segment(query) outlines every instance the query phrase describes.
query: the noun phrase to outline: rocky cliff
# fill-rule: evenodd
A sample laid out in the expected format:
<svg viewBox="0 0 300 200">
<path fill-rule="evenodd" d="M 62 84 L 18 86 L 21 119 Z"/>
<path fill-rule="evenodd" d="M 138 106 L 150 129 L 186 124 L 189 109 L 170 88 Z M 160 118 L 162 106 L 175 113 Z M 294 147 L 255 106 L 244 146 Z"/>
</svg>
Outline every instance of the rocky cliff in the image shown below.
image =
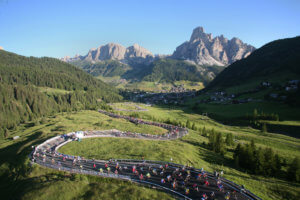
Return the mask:
<svg viewBox="0 0 300 200">
<path fill-rule="evenodd" d="M 212 34 L 207 34 L 202 27 L 198 27 L 193 30 L 190 40 L 184 43 L 177 47 L 172 56 L 175 59 L 180 59 L 189 60 L 194 62 L 199 65 L 205 65 L 209 66 L 214 65 L 225 66 L 230 64 L 236 61 L 246 57 L 251 54 L 251 52 L 256 49 L 252 46 L 242 42 L 239 38 L 233 38 L 230 40 L 224 37 L 223 35 L 213 38 Z"/>
<path fill-rule="evenodd" d="M 97 48 L 90 49 L 87 55 L 85 56 L 76 55 L 75 57 L 71 58 L 67 56 L 61 59 L 66 62 L 70 62 L 78 60 L 83 60 L 91 62 L 96 62 L 108 60 L 117 60 L 126 63 L 133 61 L 136 62 L 148 62 L 154 58 L 153 54 L 151 52 L 137 44 L 135 44 L 127 48 L 119 44 L 112 43 L 108 43 Z"/>
</svg>

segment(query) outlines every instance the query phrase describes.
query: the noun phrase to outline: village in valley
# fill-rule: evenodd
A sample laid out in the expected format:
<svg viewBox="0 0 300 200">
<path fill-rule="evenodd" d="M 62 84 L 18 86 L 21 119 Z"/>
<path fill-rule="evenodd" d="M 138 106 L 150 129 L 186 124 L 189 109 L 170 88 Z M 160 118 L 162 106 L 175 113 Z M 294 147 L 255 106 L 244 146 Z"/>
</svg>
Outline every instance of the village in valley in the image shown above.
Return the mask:
<svg viewBox="0 0 300 200">
<path fill-rule="evenodd" d="M 204 92 L 202 93 L 204 97 L 204 98 L 198 101 L 198 103 L 204 103 L 227 104 L 241 104 L 249 102 L 273 101 L 279 101 L 284 102 L 287 98 L 288 95 L 293 93 L 297 91 L 298 90 L 300 81 L 298 80 L 291 80 L 286 82 L 283 86 L 279 85 L 274 85 L 267 81 L 262 82 L 255 88 L 247 91 L 235 93 L 229 93 L 225 91 L 209 92 Z M 264 92 L 264 95 L 259 98 L 254 98 L 249 96 L 252 94 L 258 93 L 259 92 Z M 245 97 L 248 96 L 250 97 Z"/>
<path fill-rule="evenodd" d="M 287 99 L 288 95 L 292 94 L 298 90 L 300 81 L 298 80 L 290 80 L 283 84 L 284 85 L 273 84 L 267 81 L 263 81 L 256 87 L 250 90 L 234 93 L 227 92 L 222 90 L 213 92 L 200 91 L 196 92 L 195 90 L 188 90 L 181 86 L 177 86 L 168 91 L 163 90 L 158 92 L 136 91 L 123 91 L 123 95 L 127 100 L 135 102 L 139 102 L 149 104 L 177 105 L 183 105 L 186 101 L 192 97 L 198 96 L 201 92 L 201 99 L 196 102 L 199 103 L 227 104 L 241 104 L 251 102 L 274 101 L 278 101 L 283 102 Z M 261 95 L 255 98 L 250 96 L 256 93 L 262 93 L 265 95 Z"/>
</svg>

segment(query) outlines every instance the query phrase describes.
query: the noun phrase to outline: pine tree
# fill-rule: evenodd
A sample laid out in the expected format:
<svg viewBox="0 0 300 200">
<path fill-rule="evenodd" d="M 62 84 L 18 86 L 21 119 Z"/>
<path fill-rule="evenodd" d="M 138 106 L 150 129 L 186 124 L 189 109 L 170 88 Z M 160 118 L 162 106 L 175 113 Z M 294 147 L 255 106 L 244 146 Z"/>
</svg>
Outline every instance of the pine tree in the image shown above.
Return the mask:
<svg viewBox="0 0 300 200">
<path fill-rule="evenodd" d="M 224 141 L 222 137 L 222 134 L 221 133 L 217 133 L 216 136 L 214 148 L 216 153 L 222 153 L 220 154 L 224 155 L 226 151 L 225 150 Z"/>
<path fill-rule="evenodd" d="M 233 146 L 234 142 L 233 139 L 233 135 L 234 134 L 230 133 L 226 135 L 226 140 L 225 141 L 227 146 Z"/>
<path fill-rule="evenodd" d="M 236 167 L 239 167 L 240 166 L 240 162 L 239 157 L 241 153 L 241 145 L 239 142 L 236 148 L 235 148 L 233 157 L 235 162 Z"/>
<path fill-rule="evenodd" d="M 264 152 L 263 152 L 262 148 L 259 148 L 255 153 L 256 160 L 255 165 L 255 173 L 258 174 L 263 174 L 264 170 L 265 162 Z"/>
<path fill-rule="evenodd" d="M 275 168 L 276 168 L 275 157 L 273 150 L 271 148 L 267 148 L 266 150 L 265 148 L 265 152 L 264 154 L 266 163 L 265 161 L 265 175 L 271 176 L 272 175 L 277 172 L 276 171 Z"/>
<path fill-rule="evenodd" d="M 300 182 L 300 161 L 299 157 L 295 157 L 293 161 L 289 164 L 287 174 L 289 180 L 293 181 Z"/>
<path fill-rule="evenodd" d="M 9 130 L 6 128 L 5 127 L 4 133 L 4 137 L 7 138 L 8 138 L 9 134 Z"/>
<path fill-rule="evenodd" d="M 267 128 L 266 123 L 263 123 L 262 127 L 262 131 L 261 129 L 262 133 L 266 133 L 267 132 Z"/>
<path fill-rule="evenodd" d="M 202 135 L 205 137 L 207 137 L 207 132 L 205 126 L 202 128 Z"/>
<path fill-rule="evenodd" d="M 189 119 L 188 119 L 186 123 L 186 127 L 189 128 L 191 128 L 191 123 Z"/>
<path fill-rule="evenodd" d="M 256 161 L 255 154 L 256 148 L 255 144 L 253 140 L 251 140 L 250 146 L 248 143 L 246 146 L 246 153 L 247 157 L 246 162 L 247 169 L 252 170 L 250 171 L 254 172 L 256 167 L 255 159 Z"/>
<path fill-rule="evenodd" d="M 199 134 L 202 135 L 203 135 L 202 129 L 203 130 L 202 128 L 198 127 Z"/>
<path fill-rule="evenodd" d="M 280 173 L 282 165 L 281 159 L 280 158 L 278 154 L 276 154 L 274 160 L 275 158 L 275 168 L 276 174 Z"/>
<path fill-rule="evenodd" d="M 250 143 L 250 145 L 252 149 L 252 151 L 255 151 L 256 148 L 254 140 L 252 139 Z"/>
<path fill-rule="evenodd" d="M 257 109 L 254 109 L 253 114 L 253 118 L 255 121 L 258 117 L 258 113 Z"/>
<path fill-rule="evenodd" d="M 195 123 L 193 123 L 191 128 L 192 130 L 196 130 L 196 128 Z"/>
<path fill-rule="evenodd" d="M 212 150 L 215 151 L 215 144 L 216 136 L 213 128 L 209 135 L 209 145 Z"/>
</svg>

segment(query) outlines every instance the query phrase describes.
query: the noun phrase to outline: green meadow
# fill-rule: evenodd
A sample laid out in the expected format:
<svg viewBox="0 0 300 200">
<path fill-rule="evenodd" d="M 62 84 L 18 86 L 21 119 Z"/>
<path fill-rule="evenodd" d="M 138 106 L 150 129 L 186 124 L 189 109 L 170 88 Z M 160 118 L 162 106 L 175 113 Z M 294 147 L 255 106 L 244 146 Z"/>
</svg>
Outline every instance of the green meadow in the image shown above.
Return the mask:
<svg viewBox="0 0 300 200">
<path fill-rule="evenodd" d="M 20 125 L 17 129 L 11 132 L 9 138 L 0 138 L 0 156 L 1 187 L 5 193 L 1 195 L 20 194 L 17 198 L 26 199 L 43 199 L 47 197 L 55 199 L 106 199 L 171 199 L 172 197 L 159 191 L 139 186 L 135 184 L 123 181 L 82 175 L 72 175 L 34 165 L 34 168 L 28 166 L 28 160 L 27 156 L 31 150 L 31 145 L 36 145 L 53 136 L 79 130 L 100 130 L 115 129 L 126 131 L 154 134 L 160 134 L 168 131 L 158 127 L 143 125 L 136 125 L 125 120 L 112 118 L 94 111 L 78 111 L 80 112 L 61 113 L 48 118 L 41 118 L 40 120 Z M 208 139 L 196 131 L 190 130 L 188 135 L 178 140 L 166 141 L 158 141 L 131 139 L 106 138 L 100 139 L 85 139 L 80 142 L 72 142 L 61 148 L 61 152 L 93 158 L 107 159 L 112 158 L 133 158 L 138 159 L 143 156 L 147 159 L 169 161 L 171 157 L 174 163 L 187 164 L 210 171 L 219 170 L 224 170 L 226 178 L 242 185 L 263 199 L 298 199 L 300 184 L 292 183 L 282 179 L 252 175 L 241 169 L 235 167 L 232 160 L 233 152 L 233 147 L 229 148 L 224 157 L 207 149 Z M 221 124 L 216 121 L 204 116 L 192 113 L 188 113 L 176 108 L 153 107 L 141 105 L 150 111 L 133 113 L 129 112 L 116 112 L 125 115 L 135 115 L 148 120 L 154 119 L 160 121 L 167 119 L 185 122 L 189 119 L 193 123 L 199 128 L 213 129 L 224 134 L 233 133 L 236 143 L 246 143 L 253 139 L 258 146 L 270 147 L 289 162 L 300 153 L 300 140 L 288 136 L 271 133 L 262 133 L 258 130 L 249 127 L 229 126 Z M 21 137 L 17 140 L 10 139 L 16 135 Z M 122 109 L 123 102 L 115 105 Z"/>
</svg>

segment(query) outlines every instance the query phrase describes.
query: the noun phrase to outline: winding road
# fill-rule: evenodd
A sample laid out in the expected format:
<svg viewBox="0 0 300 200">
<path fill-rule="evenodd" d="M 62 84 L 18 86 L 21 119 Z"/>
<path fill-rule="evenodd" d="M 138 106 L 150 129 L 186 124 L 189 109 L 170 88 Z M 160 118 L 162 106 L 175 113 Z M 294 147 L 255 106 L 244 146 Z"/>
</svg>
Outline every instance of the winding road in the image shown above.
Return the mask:
<svg viewBox="0 0 300 200">
<path fill-rule="evenodd" d="M 218 178 L 211 173 L 202 170 L 168 162 L 143 160 L 122 160 L 118 159 L 103 160 L 85 159 L 78 156 L 66 155 L 58 152 L 59 148 L 64 145 L 75 140 L 75 133 L 69 133 L 64 135 L 60 135 L 49 139 L 35 148 L 30 155 L 31 161 L 40 165 L 58 170 L 67 171 L 73 173 L 86 174 L 105 177 L 114 178 L 130 181 L 146 185 L 150 185 L 154 188 L 162 190 L 172 195 L 176 198 L 181 199 L 228 199 L 232 200 L 239 199 L 243 200 L 250 199 L 261 199 L 248 191 L 230 181 L 223 178 Z M 160 123 L 146 121 L 126 116 L 122 116 L 99 109 L 99 112 L 115 118 L 123 118 L 135 123 L 145 124 L 162 127 L 168 130 L 168 133 L 161 135 L 154 135 L 128 132 L 124 132 L 117 130 L 95 131 L 85 131 L 82 139 L 88 138 L 101 137 L 129 138 L 155 140 L 170 140 L 182 137 L 189 133 L 186 128 Z M 211 196 L 212 192 L 215 195 Z"/>
</svg>

